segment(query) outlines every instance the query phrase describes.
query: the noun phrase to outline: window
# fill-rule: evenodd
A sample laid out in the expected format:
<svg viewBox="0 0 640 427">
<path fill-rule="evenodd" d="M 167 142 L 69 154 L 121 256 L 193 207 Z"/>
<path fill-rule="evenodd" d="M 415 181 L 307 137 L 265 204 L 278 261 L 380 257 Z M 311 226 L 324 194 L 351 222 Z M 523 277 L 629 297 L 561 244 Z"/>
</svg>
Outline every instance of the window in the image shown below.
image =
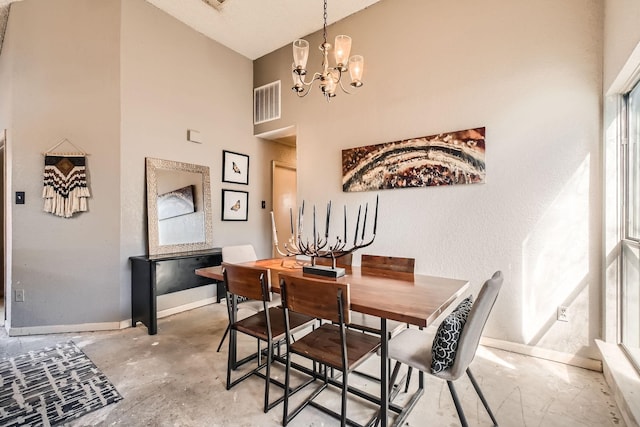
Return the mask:
<svg viewBox="0 0 640 427">
<path fill-rule="evenodd" d="M 640 82 L 627 96 L 628 126 L 627 171 L 627 189 L 626 194 L 628 202 L 626 208 L 626 221 L 627 227 L 625 235 L 629 239 L 635 240 L 637 243 L 640 239 L 640 137 Z"/>
<path fill-rule="evenodd" d="M 623 163 L 624 177 L 623 181 L 624 191 L 624 212 L 621 248 L 622 254 L 621 315 L 621 343 L 637 367 L 640 368 L 640 82 L 625 97 L 627 115 L 626 126 L 626 137 L 627 143 L 624 148 Z"/>
</svg>

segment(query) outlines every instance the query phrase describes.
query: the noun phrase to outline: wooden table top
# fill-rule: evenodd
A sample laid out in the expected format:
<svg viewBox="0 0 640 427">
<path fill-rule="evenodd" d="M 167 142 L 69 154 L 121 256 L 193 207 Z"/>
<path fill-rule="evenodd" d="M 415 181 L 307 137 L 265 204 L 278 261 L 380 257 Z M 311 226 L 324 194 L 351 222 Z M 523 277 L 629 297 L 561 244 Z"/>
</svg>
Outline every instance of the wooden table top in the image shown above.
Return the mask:
<svg viewBox="0 0 640 427">
<path fill-rule="evenodd" d="M 417 274 L 401 273 L 371 268 L 347 267 L 345 276 L 333 280 L 350 284 L 351 294 L 351 309 L 354 311 L 424 327 L 429 325 L 454 301 L 469 289 L 469 281 Z M 278 274 L 281 272 L 310 277 L 302 272 L 303 262 L 285 258 L 275 258 L 255 261 L 241 264 L 254 267 L 269 268 L 271 276 L 271 287 L 274 292 L 279 292 Z M 196 269 L 197 275 L 220 281 L 224 280 L 221 266 Z"/>
</svg>

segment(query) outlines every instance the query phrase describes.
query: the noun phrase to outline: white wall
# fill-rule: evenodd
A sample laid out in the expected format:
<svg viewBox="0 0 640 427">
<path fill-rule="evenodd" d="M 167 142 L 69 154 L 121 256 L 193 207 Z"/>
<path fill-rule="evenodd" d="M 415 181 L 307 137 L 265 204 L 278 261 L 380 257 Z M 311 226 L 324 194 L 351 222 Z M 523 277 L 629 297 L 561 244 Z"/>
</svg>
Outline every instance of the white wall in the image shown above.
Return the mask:
<svg viewBox="0 0 640 427">
<path fill-rule="evenodd" d="M 604 47 L 604 87 L 606 92 L 610 89 L 616 78 L 620 77 L 620 73 L 625 65 L 629 60 L 640 39 L 640 5 L 637 1 L 631 0 L 605 0 Z"/>
<path fill-rule="evenodd" d="M 441 0 L 384 0 L 330 27 L 328 35 L 349 34 L 353 39 L 352 52 L 365 55 L 365 85 L 356 96 L 339 95 L 328 104 L 317 91 L 302 99 L 283 91 L 283 119 L 254 128 L 257 133 L 291 125 L 297 125 L 299 189 L 298 199 L 323 206 L 330 199 L 336 204 L 354 206 L 381 197 L 377 240 L 365 252 L 415 257 L 417 272 L 470 279 L 475 289 L 498 268 L 505 272 L 505 284 L 485 332 L 490 337 L 593 358 L 599 357 L 592 341 L 600 334 L 601 270 L 601 197 L 600 119 L 602 76 L 602 2 L 596 0 L 452 2 Z M 341 149 L 399 140 L 486 125 L 487 184 L 436 188 L 421 188 L 362 193 L 341 193 Z M 254 87 L 280 78 L 285 86 L 290 82 L 291 47 L 286 46 L 254 62 Z M 318 32 L 308 39 L 311 46 L 308 68 L 311 72 L 319 70 L 321 61 L 316 46 L 321 43 Z M 569 305 L 570 323 L 556 322 L 556 306 Z"/>
</svg>

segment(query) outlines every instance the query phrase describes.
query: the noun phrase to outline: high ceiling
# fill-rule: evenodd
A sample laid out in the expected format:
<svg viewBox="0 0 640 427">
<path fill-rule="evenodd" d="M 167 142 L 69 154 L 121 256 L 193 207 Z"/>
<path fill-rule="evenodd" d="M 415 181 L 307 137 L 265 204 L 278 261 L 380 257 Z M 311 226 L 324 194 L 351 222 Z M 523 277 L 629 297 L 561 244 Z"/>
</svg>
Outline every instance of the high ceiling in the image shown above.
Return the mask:
<svg viewBox="0 0 640 427">
<path fill-rule="evenodd" d="M 221 5 L 218 0 L 145 0 L 199 32 L 252 60 L 271 52 L 301 37 L 321 29 L 323 24 L 323 0 L 224 0 Z M 380 0 L 329 0 L 328 5 L 328 24 L 338 21 L 379 1 Z"/>
<path fill-rule="evenodd" d="M 253 60 L 273 51 L 301 37 L 321 29 L 323 24 L 323 0 L 146 0 L 197 31 L 248 58 Z M 375 3 L 380 0 L 329 0 L 328 5 L 328 24 L 338 21 Z M 0 0 L 0 13 L 4 9 L 4 24 L 6 24 L 7 5 L 19 0 Z M 5 26 L 0 21 L 0 44 Z"/>
</svg>

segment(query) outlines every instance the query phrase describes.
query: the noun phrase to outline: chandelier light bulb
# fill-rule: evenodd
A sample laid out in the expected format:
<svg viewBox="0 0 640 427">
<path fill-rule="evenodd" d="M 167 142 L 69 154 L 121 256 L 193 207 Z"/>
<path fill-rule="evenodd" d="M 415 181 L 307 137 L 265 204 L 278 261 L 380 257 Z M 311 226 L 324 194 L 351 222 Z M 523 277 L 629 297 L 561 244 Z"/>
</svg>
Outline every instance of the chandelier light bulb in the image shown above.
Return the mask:
<svg viewBox="0 0 640 427">
<path fill-rule="evenodd" d="M 362 86 L 362 77 L 364 65 L 364 60 L 363 56 L 359 55 L 353 55 L 349 60 L 349 70 L 352 82 L 351 85 L 355 87 L 359 87 Z"/>
<path fill-rule="evenodd" d="M 350 52 L 351 46 L 351 37 L 344 35 L 338 35 L 335 39 L 335 46 L 334 53 L 336 65 L 337 69 L 338 67 L 343 72 L 347 70 L 347 64 Z"/>
<path fill-rule="evenodd" d="M 293 42 L 293 50 L 294 64 L 296 69 L 305 71 L 309 52 L 309 43 L 303 39 L 299 39 Z M 298 74 L 304 74 L 303 72 Z"/>
</svg>

